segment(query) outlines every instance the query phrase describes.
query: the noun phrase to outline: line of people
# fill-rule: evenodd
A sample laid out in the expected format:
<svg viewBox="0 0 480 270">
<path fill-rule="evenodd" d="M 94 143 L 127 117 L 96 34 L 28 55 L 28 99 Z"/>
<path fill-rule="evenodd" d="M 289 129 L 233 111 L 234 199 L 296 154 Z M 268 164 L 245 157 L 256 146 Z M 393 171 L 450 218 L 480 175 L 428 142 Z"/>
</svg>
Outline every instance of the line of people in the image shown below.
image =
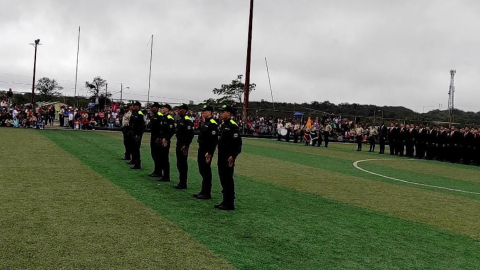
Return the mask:
<svg viewBox="0 0 480 270">
<path fill-rule="evenodd" d="M 200 129 L 198 140 L 199 146 L 197 156 L 197 161 L 202 181 L 201 191 L 193 195 L 196 199 L 207 200 L 212 198 L 211 192 L 212 188 L 212 176 L 211 165 L 215 152 L 218 146 L 218 173 L 222 188 L 223 198 L 222 202 L 213 207 L 222 210 L 235 210 L 235 204 L 234 167 L 237 156 L 241 153 L 242 142 L 238 125 L 232 118 L 235 114 L 234 109 L 228 104 L 216 109 L 221 113 L 222 124 L 220 126 L 212 116 L 214 110 L 212 106 L 206 105 L 201 109 L 204 122 Z M 149 120 L 151 134 L 150 145 L 154 168 L 153 172 L 147 176 L 155 178 L 160 182 L 170 182 L 170 150 L 172 137 L 176 135 L 176 144 L 175 151 L 180 182 L 172 187 L 180 190 L 187 189 L 188 183 L 188 158 L 190 146 L 194 137 L 194 127 L 191 119 L 187 114 L 189 105 L 181 104 L 175 108 L 177 112 L 177 120 L 171 114 L 171 106 L 166 103 L 155 103 L 150 107 Z M 122 128 L 125 150 L 124 160 L 133 165 L 132 169 L 141 170 L 141 158 L 140 151 L 143 134 L 146 128 L 145 119 L 141 110 L 141 102 L 136 102 L 127 108 L 122 120 Z"/>
<path fill-rule="evenodd" d="M 467 127 L 458 129 L 455 125 L 450 128 L 443 126 L 428 126 L 408 124 L 402 124 L 392 123 L 388 129 L 383 123 L 379 130 L 380 154 L 385 154 L 385 146 L 387 142 L 390 148 L 390 155 L 396 155 L 422 159 L 445 161 L 456 163 L 462 162 L 467 165 L 474 163 L 480 167 L 480 129 Z"/>
</svg>

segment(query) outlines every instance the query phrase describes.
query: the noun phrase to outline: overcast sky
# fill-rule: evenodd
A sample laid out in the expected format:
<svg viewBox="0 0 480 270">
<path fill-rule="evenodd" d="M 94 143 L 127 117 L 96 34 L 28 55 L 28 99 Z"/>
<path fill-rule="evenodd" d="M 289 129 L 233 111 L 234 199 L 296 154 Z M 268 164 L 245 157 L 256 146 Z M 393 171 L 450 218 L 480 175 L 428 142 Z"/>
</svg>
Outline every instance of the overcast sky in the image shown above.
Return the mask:
<svg viewBox="0 0 480 270">
<path fill-rule="evenodd" d="M 254 18 L 251 81 L 257 84 L 257 90 L 251 94 L 251 100 L 271 100 L 264 58 L 268 59 L 275 102 L 298 102 L 325 101 L 397 106 L 404 106 L 420 112 L 438 108 L 447 109 L 451 68 L 456 69 L 456 107 L 469 111 L 480 111 L 480 1 L 408 1 L 366 0 L 362 1 L 278 0 L 256 0 Z M 132 1 L 114 0 L 51 1 L 0 0 L 0 90 L 12 88 L 16 91 L 30 91 L 34 50 L 29 43 L 41 38 L 37 59 L 37 78 L 46 77 L 57 79 L 67 94 L 73 95 L 74 89 L 78 27 L 81 26 L 78 84 L 78 93 L 85 96 L 84 82 L 100 75 L 109 82 L 109 90 L 114 93 L 120 91 L 120 83 L 129 88 L 125 90 L 124 99 L 146 100 L 150 53 L 149 38 L 154 35 L 151 93 L 151 100 L 173 102 L 203 101 L 213 96 L 212 89 L 245 73 L 249 0 L 152 0 Z"/>
</svg>

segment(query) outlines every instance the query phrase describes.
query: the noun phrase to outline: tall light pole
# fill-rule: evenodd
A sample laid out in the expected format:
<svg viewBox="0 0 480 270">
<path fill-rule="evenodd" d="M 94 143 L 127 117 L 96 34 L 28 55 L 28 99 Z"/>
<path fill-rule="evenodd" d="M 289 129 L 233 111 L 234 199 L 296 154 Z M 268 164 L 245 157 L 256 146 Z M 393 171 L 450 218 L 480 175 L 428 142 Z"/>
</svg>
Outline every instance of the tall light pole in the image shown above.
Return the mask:
<svg viewBox="0 0 480 270">
<path fill-rule="evenodd" d="M 251 48 L 252 32 L 253 18 L 253 14 L 254 0 L 250 0 L 250 8 L 249 23 L 248 40 L 247 53 L 245 81 L 244 99 L 243 110 L 243 121 L 246 122 L 248 117 L 249 98 L 250 86 L 250 75 L 251 53 Z"/>
<path fill-rule="evenodd" d="M 34 43 L 30 43 L 35 47 L 34 61 L 33 76 L 32 89 L 31 102 L 32 108 L 34 111 L 35 105 L 35 101 L 34 97 L 35 93 L 35 83 L 36 69 L 36 65 L 37 47 L 38 45 L 42 45 L 38 42 L 40 42 L 40 39 L 36 39 Z"/>
<path fill-rule="evenodd" d="M 123 101 L 123 83 L 121 83 L 121 88 L 120 95 L 121 93 L 120 102 L 121 104 Z M 125 87 L 125 89 L 129 89 L 129 87 Z"/>
</svg>

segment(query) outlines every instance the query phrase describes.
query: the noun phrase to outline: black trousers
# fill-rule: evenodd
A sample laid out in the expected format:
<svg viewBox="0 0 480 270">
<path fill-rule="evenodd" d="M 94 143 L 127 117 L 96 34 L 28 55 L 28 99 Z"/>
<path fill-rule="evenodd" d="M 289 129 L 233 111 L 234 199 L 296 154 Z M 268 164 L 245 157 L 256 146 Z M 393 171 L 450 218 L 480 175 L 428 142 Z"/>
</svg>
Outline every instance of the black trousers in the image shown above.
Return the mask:
<svg viewBox="0 0 480 270">
<path fill-rule="evenodd" d="M 160 176 L 164 176 L 162 175 L 161 162 L 161 157 L 160 150 L 161 146 L 155 141 L 159 138 L 158 137 L 152 136 L 150 141 L 151 155 L 152 159 L 154 163 L 154 168 L 153 173 L 158 175 Z"/>
<path fill-rule="evenodd" d="M 132 153 L 132 162 L 134 162 L 136 166 L 137 165 L 141 165 L 141 158 L 140 151 L 143 134 L 138 137 L 139 138 L 133 137 L 132 142 L 131 155 Z"/>
<path fill-rule="evenodd" d="M 380 148 L 379 152 L 380 154 L 384 154 L 385 150 L 385 146 L 386 142 L 385 138 L 380 138 Z"/>
<path fill-rule="evenodd" d="M 123 132 L 123 141 L 125 150 L 125 154 L 124 155 L 125 159 L 131 159 L 131 150 L 132 140 L 131 138 L 125 130 L 121 132 Z"/>
<path fill-rule="evenodd" d="M 64 115 L 59 115 L 59 123 L 60 127 L 63 127 L 64 125 Z"/>
<path fill-rule="evenodd" d="M 169 159 L 170 147 L 170 141 L 168 141 L 168 143 L 166 147 L 161 146 L 159 149 L 160 169 L 159 175 L 162 175 L 163 180 L 170 180 L 170 163 Z"/>
<path fill-rule="evenodd" d="M 322 143 L 323 140 L 322 135 L 320 131 L 318 138 L 318 145 L 319 147 L 323 144 Z"/>
<path fill-rule="evenodd" d="M 234 205 L 235 196 L 234 176 L 234 165 L 230 168 L 228 160 L 229 156 L 219 154 L 218 161 L 217 163 L 219 176 L 222 187 L 223 203 L 227 205 Z"/>
<path fill-rule="evenodd" d="M 404 156 L 404 142 L 400 140 L 397 143 L 397 149 L 396 154 L 398 154 L 400 156 Z"/>
<path fill-rule="evenodd" d="M 363 136 L 359 135 L 360 136 L 356 136 L 357 146 L 357 151 L 361 151 L 362 149 L 362 144 Z"/>
<path fill-rule="evenodd" d="M 425 155 L 423 147 L 423 143 L 419 142 L 415 145 L 416 154 L 416 158 L 420 158 L 420 159 L 424 158 Z"/>
<path fill-rule="evenodd" d="M 473 153 L 472 148 L 468 146 L 464 146 L 463 148 L 462 146 L 463 157 L 463 161 L 465 165 L 469 165 L 472 159 Z"/>
<path fill-rule="evenodd" d="M 329 141 L 329 132 L 324 132 L 324 135 L 325 147 L 328 147 Z"/>
<path fill-rule="evenodd" d="M 375 138 L 372 136 L 370 136 L 369 139 L 370 146 L 369 150 L 370 152 L 374 152 L 375 151 L 375 147 L 376 143 Z"/>
<path fill-rule="evenodd" d="M 298 136 L 296 131 L 294 131 L 294 136 L 293 134 L 294 139 L 294 143 L 298 143 L 298 140 L 299 136 Z"/>
<path fill-rule="evenodd" d="M 182 150 L 183 145 L 176 144 L 176 149 L 177 167 L 179 174 L 179 185 L 183 186 L 187 186 L 188 170 L 188 151 L 186 155 L 185 156 Z"/>
<path fill-rule="evenodd" d="M 212 183 L 212 175 L 211 164 L 213 159 L 214 153 L 209 153 L 211 157 L 209 162 L 207 163 L 205 156 L 207 152 L 206 153 L 205 148 L 204 148 L 200 146 L 198 150 L 197 161 L 200 175 L 202 176 L 202 188 L 200 193 L 204 195 L 211 195 Z"/>
<path fill-rule="evenodd" d="M 389 140 L 389 145 L 390 155 L 394 155 L 396 152 L 396 148 L 395 150 L 396 142 L 395 144 L 394 140 Z"/>
</svg>

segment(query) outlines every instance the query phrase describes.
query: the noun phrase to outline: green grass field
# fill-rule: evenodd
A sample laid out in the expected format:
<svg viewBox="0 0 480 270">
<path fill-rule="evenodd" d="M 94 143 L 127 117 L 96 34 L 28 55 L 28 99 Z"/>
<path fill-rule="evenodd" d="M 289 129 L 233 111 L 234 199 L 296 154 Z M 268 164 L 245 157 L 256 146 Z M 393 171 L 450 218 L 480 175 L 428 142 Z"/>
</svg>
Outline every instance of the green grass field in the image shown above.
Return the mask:
<svg viewBox="0 0 480 270">
<path fill-rule="evenodd" d="M 216 167 L 214 171 L 213 201 L 197 201 L 191 195 L 201 189 L 196 159 L 197 143 L 190 148 L 189 189 L 182 191 L 174 190 L 171 183 L 160 183 L 146 176 L 153 168 L 148 145 L 149 135 L 145 136 L 142 148 L 143 170 L 134 172 L 121 160 L 123 149 L 121 132 L 87 132 L 56 130 L 30 130 L 1 128 L 0 134 L 0 269 L 480 269 L 480 168 L 432 161 L 414 160 L 353 151 L 350 144 L 331 144 L 330 148 L 315 148 L 266 140 L 244 139 L 244 146 L 236 167 L 237 210 L 223 213 L 212 206 L 222 200 Z M 172 178 L 177 179 L 175 157 L 171 155 Z M 363 171 L 353 166 L 354 162 L 363 160 L 358 165 Z"/>
</svg>

